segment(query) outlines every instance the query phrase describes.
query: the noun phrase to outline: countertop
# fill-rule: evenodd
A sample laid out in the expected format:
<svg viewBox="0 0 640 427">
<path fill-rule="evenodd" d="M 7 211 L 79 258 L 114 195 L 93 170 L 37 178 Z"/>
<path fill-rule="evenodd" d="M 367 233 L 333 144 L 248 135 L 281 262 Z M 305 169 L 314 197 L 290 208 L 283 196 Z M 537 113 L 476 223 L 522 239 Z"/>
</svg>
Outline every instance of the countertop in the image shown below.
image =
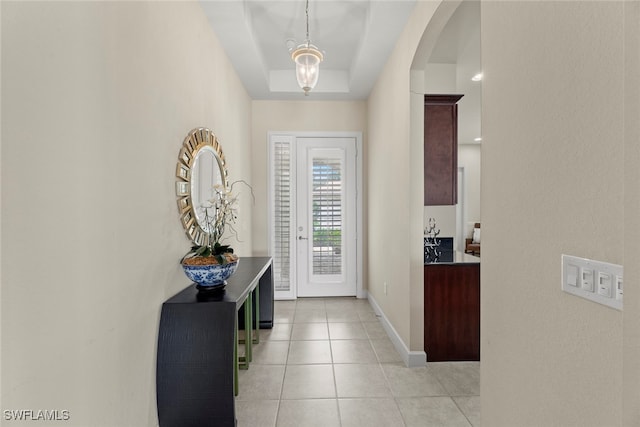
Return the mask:
<svg viewBox="0 0 640 427">
<path fill-rule="evenodd" d="M 470 255 L 460 251 L 455 251 L 443 254 L 438 261 L 432 262 L 425 262 L 424 264 L 425 266 L 432 265 L 444 265 L 467 264 L 480 264 L 480 257 Z"/>
</svg>

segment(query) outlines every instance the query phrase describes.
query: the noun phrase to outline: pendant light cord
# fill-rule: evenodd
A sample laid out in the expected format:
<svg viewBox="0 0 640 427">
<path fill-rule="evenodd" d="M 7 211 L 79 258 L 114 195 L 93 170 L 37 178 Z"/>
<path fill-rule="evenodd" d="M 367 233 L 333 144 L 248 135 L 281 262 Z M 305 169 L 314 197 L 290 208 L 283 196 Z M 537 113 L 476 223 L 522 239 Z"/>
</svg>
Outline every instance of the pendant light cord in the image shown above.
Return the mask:
<svg viewBox="0 0 640 427">
<path fill-rule="evenodd" d="M 305 11 L 306 15 L 306 36 L 307 46 L 308 48 L 310 43 L 309 28 L 309 0 L 306 0 L 306 7 Z"/>
</svg>

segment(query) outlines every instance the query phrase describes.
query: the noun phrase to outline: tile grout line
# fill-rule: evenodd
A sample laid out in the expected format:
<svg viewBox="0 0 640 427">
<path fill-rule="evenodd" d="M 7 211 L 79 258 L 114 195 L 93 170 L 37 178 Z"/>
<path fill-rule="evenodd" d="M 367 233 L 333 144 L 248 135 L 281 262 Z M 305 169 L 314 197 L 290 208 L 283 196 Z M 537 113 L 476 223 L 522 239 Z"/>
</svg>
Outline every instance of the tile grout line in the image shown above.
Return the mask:
<svg viewBox="0 0 640 427">
<path fill-rule="evenodd" d="M 335 401 L 337 410 L 338 420 L 340 427 L 342 427 L 342 418 L 340 408 L 338 392 L 337 387 L 337 382 L 335 370 L 335 361 L 333 355 L 332 341 L 329 339 L 329 344 L 331 356 L 331 363 L 334 383 Z M 329 330 L 328 323 L 328 318 L 327 321 L 327 329 Z M 330 338 L 330 334 L 329 337 Z"/>
<path fill-rule="evenodd" d="M 280 387 L 280 391 L 278 399 L 276 414 L 274 427 L 277 427 L 280 414 L 282 400 L 285 381 L 286 376 L 288 368 L 288 361 L 291 348 L 291 336 L 293 331 L 293 327 L 292 325 L 289 335 L 289 339 L 287 342 L 287 355 L 285 361 L 284 369 L 281 386 Z"/>
<path fill-rule="evenodd" d="M 465 418 L 469 424 L 470 427 L 473 427 L 473 424 L 466 414 L 462 409 L 458 403 L 452 395 L 450 398 L 452 398 L 451 399 L 458 409 L 462 414 Z"/>
<path fill-rule="evenodd" d="M 378 361 L 378 365 L 387 386 L 391 395 L 391 399 L 392 399 L 397 410 L 400 415 L 403 425 L 403 427 L 406 427 L 407 421 L 405 415 L 401 410 L 400 406 L 398 402 L 398 398 L 394 395 L 394 391 L 390 381 L 387 374 L 383 368 L 383 363 L 380 359 L 379 355 L 375 348 L 371 342 L 371 337 L 369 337 L 370 344 L 372 347 Z"/>
</svg>

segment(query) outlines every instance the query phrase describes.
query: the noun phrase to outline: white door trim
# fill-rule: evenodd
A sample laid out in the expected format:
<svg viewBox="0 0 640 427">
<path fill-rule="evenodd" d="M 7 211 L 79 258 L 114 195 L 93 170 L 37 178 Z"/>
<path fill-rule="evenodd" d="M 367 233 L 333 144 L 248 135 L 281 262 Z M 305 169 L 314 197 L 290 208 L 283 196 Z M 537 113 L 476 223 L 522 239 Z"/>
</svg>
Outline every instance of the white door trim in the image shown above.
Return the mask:
<svg viewBox="0 0 640 427">
<path fill-rule="evenodd" d="M 357 296 L 357 275 L 356 260 L 357 251 L 356 186 L 356 139 L 352 137 L 344 138 L 319 138 L 301 137 L 296 139 L 297 151 L 297 220 L 296 224 L 298 237 L 297 245 L 298 255 L 296 262 L 298 269 L 297 296 L 321 297 L 326 296 Z M 318 242 L 313 231 L 316 225 L 313 221 L 315 217 L 314 212 L 313 194 L 316 171 L 314 167 L 316 160 L 323 162 L 329 160 L 333 168 L 337 168 L 340 175 L 339 194 L 333 186 L 327 187 L 325 197 L 331 195 L 330 203 L 335 203 L 335 195 L 339 198 L 338 206 L 340 214 L 340 251 L 338 256 L 329 248 L 315 247 L 322 241 L 323 246 L 333 246 L 320 237 Z M 322 263 L 316 266 L 316 248 L 320 251 L 317 255 L 323 260 L 332 264 L 338 261 L 339 267 L 335 269 L 321 267 Z M 327 223 L 320 223 L 316 226 L 321 230 L 327 227 L 335 227 Z M 335 221 L 335 211 L 331 211 L 331 222 Z M 317 206 L 319 215 L 323 208 Z M 320 174 L 327 173 L 325 169 Z"/>
<path fill-rule="evenodd" d="M 273 245 L 271 227 L 273 216 L 272 208 L 274 201 L 274 196 L 272 191 L 273 177 L 271 153 L 271 141 L 280 138 L 295 139 L 299 137 L 325 138 L 355 138 L 356 144 L 356 212 L 357 230 L 356 253 L 356 298 L 367 298 L 367 293 L 363 288 L 363 217 L 363 165 L 362 132 L 323 132 L 275 131 L 270 131 L 267 133 L 268 153 L 268 162 L 267 166 L 268 174 L 268 230 L 268 245 L 270 252 Z M 297 299 L 296 286 L 291 286 L 291 291 L 284 295 L 276 295 L 276 299 Z"/>
</svg>

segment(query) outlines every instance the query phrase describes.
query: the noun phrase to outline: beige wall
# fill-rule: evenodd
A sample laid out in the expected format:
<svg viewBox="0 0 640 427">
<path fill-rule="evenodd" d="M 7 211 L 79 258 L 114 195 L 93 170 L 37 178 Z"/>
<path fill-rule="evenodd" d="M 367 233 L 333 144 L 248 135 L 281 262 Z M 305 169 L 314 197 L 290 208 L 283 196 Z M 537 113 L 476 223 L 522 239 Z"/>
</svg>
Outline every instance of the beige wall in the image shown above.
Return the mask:
<svg viewBox="0 0 640 427">
<path fill-rule="evenodd" d="M 197 2 L 150 3 L 2 2 L 2 392 L 2 409 L 67 409 L 72 414 L 68 426 L 153 426 L 157 423 L 155 399 L 155 351 L 161 302 L 189 284 L 177 262 L 189 246 L 180 225 L 174 195 L 175 167 L 182 140 L 190 129 L 204 125 L 217 131 L 229 163 L 231 178 L 251 181 L 250 160 L 251 102 L 216 39 Z M 239 223 L 244 243 L 237 246 L 241 254 L 252 253 L 251 218 L 242 215 Z M 3 425 L 31 425 L 31 423 L 3 421 Z"/>
<path fill-rule="evenodd" d="M 336 131 L 343 131 L 362 132 L 365 161 L 367 149 L 366 103 L 362 101 L 306 101 L 252 101 L 252 168 L 254 180 L 254 190 L 256 197 L 256 206 L 253 217 L 253 223 L 254 249 L 256 253 L 266 255 L 268 251 L 268 227 L 267 223 L 268 207 L 267 193 L 268 175 L 268 131 L 289 131 L 304 132 L 323 131 L 327 132 Z M 365 180 L 365 195 L 367 185 Z"/>
<path fill-rule="evenodd" d="M 410 87 L 415 84 L 423 87 L 424 75 L 415 75 L 411 78 L 410 69 L 418 44 L 439 2 L 417 2 L 408 22 L 372 91 L 368 101 L 368 171 L 366 180 L 369 189 L 368 209 L 369 213 L 368 238 L 370 242 L 384 242 L 384 245 L 369 245 L 369 293 L 376 301 L 410 351 L 423 351 L 423 304 L 421 291 L 423 284 L 423 244 L 422 240 L 423 206 L 423 153 L 421 131 L 412 125 L 410 106 L 416 104 L 419 95 L 411 96 Z M 393 170 L 393 179 L 389 179 L 389 175 L 380 173 L 381 170 Z M 384 282 L 388 291 L 384 294 Z"/>
<path fill-rule="evenodd" d="M 177 152 L 186 132 L 194 126 L 211 126 L 222 140 L 233 178 L 250 180 L 258 197 L 266 196 L 266 131 L 270 130 L 314 131 L 321 130 L 364 131 L 369 240 L 385 244 L 369 246 L 369 289 L 411 350 L 421 350 L 422 170 L 419 166 L 420 132 L 410 118 L 409 70 L 416 47 L 439 2 L 419 2 L 367 104 L 345 103 L 250 101 L 196 3 L 2 3 L 2 263 L 2 408 L 70 409 L 74 426 L 156 425 L 154 363 L 160 303 L 188 283 L 176 262 L 189 246 L 178 223 L 173 188 Z M 640 256 L 638 173 L 638 56 L 638 3 L 533 3 L 483 2 L 483 158 L 482 387 L 483 426 L 570 426 L 638 425 L 640 311 L 637 284 L 640 272 L 632 261 Z M 625 314 L 564 294 L 559 290 L 561 252 L 625 264 Z M 266 253 L 266 199 L 257 199 L 252 227 L 242 215 L 240 253 Z M 527 247 L 512 237 L 527 234 Z M 624 36 L 627 42 L 626 66 L 621 48 Z M 396 170 L 392 180 L 379 170 Z M 607 173 L 593 172 L 604 164 Z"/>
<path fill-rule="evenodd" d="M 625 166 L 625 72 L 635 80 L 633 130 L 628 126 L 633 162 L 626 165 L 637 170 L 637 81 L 638 75 L 637 12 L 627 31 L 636 35 L 635 49 L 625 53 L 635 58 L 633 65 L 625 64 L 623 2 L 482 2 L 483 121 L 482 164 L 482 341 L 481 390 L 483 426 L 618 426 L 622 422 L 623 350 L 623 313 L 562 292 L 560 258 L 563 253 L 625 265 L 625 291 L 636 286 L 638 275 L 634 257 L 625 256 L 625 244 L 632 235 L 635 241 L 627 247 L 631 255 L 638 255 L 637 218 L 624 230 Z M 627 303 L 638 291 L 625 294 L 625 335 L 636 337 L 638 310 L 636 302 Z M 633 218 L 637 217 L 637 174 L 629 170 L 626 179 L 632 191 L 627 200 Z M 637 380 L 637 362 L 631 361 L 629 373 Z M 626 353 L 638 358 L 637 345 Z M 627 384 L 637 397 L 638 384 Z M 638 425 L 638 417 L 627 425 Z"/>
<path fill-rule="evenodd" d="M 637 426 L 640 422 L 640 349 L 640 276 L 640 264 L 636 260 L 640 259 L 640 188 L 638 184 L 640 180 L 640 143 L 640 24 L 640 1 L 624 3 L 625 21 L 625 60 L 624 91 L 625 125 L 624 134 L 625 206 L 624 271 L 625 277 L 623 327 L 624 346 L 623 351 L 623 425 L 628 427 Z"/>
</svg>

